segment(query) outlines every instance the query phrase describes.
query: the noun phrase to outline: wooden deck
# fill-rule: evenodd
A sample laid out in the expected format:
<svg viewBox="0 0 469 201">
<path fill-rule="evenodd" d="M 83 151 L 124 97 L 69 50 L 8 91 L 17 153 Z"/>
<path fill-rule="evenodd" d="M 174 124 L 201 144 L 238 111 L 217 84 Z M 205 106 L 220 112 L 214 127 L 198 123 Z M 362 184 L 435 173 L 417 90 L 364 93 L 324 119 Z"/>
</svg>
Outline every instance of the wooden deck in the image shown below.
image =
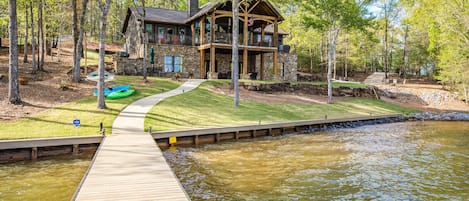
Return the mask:
<svg viewBox="0 0 469 201">
<path fill-rule="evenodd" d="M 112 135 L 106 138 L 98 151 L 97 156 L 87 174 L 84 181 L 75 197 L 75 200 L 145 200 L 189 200 L 184 190 L 166 162 L 160 150 L 156 145 L 152 137 L 147 133 L 132 133 L 126 134 Z"/>
<path fill-rule="evenodd" d="M 112 135 L 105 138 L 100 146 L 90 167 L 72 199 L 73 200 L 91 200 L 95 201 L 104 200 L 108 200 L 112 201 L 121 200 L 129 201 L 134 200 L 162 200 L 167 201 L 188 200 L 190 199 L 167 163 L 161 151 L 150 134 L 144 131 L 144 118 L 147 112 L 156 104 L 165 98 L 183 93 L 191 90 L 197 87 L 203 80 L 190 80 L 175 90 L 141 99 L 131 104 L 124 109 L 120 113 L 113 123 Z"/>
</svg>

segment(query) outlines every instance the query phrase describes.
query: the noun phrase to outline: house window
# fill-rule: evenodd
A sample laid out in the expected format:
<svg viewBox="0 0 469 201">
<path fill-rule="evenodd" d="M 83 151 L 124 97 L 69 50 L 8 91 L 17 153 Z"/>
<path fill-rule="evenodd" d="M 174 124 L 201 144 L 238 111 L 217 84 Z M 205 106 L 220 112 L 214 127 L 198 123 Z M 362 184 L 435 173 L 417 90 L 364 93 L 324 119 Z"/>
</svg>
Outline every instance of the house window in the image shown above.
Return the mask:
<svg viewBox="0 0 469 201">
<path fill-rule="evenodd" d="M 154 25 L 152 24 L 146 24 L 145 26 L 145 30 L 147 34 L 148 32 L 148 42 L 153 43 L 155 42 L 155 40 Z"/>
<path fill-rule="evenodd" d="M 182 72 L 182 57 L 180 56 L 173 56 L 165 55 L 164 60 L 164 71 L 167 72 Z"/>
</svg>

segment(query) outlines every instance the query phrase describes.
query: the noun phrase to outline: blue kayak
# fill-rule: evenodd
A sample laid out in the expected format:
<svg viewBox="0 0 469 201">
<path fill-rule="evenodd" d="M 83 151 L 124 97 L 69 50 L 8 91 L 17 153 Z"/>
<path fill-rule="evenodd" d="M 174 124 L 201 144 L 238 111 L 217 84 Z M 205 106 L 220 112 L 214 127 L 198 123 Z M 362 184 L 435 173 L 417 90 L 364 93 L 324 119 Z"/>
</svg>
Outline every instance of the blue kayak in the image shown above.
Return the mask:
<svg viewBox="0 0 469 201">
<path fill-rule="evenodd" d="M 107 88 L 104 88 L 104 96 L 108 96 L 110 94 L 114 92 L 121 91 L 129 90 L 132 87 L 128 85 L 122 85 L 120 86 L 115 86 Z M 94 89 L 93 94 L 95 96 L 97 96 L 98 92 L 98 90 L 96 89 Z"/>
</svg>

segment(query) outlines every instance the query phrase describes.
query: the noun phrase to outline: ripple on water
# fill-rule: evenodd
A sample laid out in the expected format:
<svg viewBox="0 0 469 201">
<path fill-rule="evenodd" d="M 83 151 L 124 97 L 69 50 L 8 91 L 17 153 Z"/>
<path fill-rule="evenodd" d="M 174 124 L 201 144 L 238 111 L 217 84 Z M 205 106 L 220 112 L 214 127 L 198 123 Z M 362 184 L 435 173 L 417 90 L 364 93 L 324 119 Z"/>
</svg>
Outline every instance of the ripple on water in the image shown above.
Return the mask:
<svg viewBox="0 0 469 201">
<path fill-rule="evenodd" d="M 302 135 L 292 135 L 246 140 L 240 142 L 205 145 L 198 148 L 179 148 L 172 150 L 166 150 L 164 154 L 190 196 L 194 200 L 214 199 L 233 200 L 346 200 L 350 199 L 407 200 L 423 200 L 446 199 L 463 200 L 468 196 L 469 188 L 467 165 L 469 161 L 469 125 L 465 122 L 405 122 L 389 124 L 365 126 L 351 129 L 339 129 Z"/>
<path fill-rule="evenodd" d="M 90 163 L 92 154 L 85 154 L 78 156 L 68 156 L 52 157 L 45 159 L 40 159 L 36 161 L 28 161 L 6 164 L 0 164 L 0 200 L 43 200 L 47 201 L 52 200 L 56 201 L 65 200 L 70 200 Z"/>
</svg>

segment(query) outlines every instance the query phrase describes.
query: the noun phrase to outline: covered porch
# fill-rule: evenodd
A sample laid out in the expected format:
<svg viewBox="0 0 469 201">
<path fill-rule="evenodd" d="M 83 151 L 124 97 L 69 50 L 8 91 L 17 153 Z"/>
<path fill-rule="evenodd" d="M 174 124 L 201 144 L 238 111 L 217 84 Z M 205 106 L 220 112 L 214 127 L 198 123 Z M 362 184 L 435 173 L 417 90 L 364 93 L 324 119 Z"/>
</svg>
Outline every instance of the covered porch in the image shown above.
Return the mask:
<svg viewBox="0 0 469 201">
<path fill-rule="evenodd" d="M 271 68 L 274 80 L 278 75 L 278 59 L 279 49 L 279 35 L 278 22 L 284 19 L 269 2 L 257 0 L 240 5 L 239 22 L 239 36 L 238 43 L 240 59 L 240 78 L 247 79 L 255 77 L 262 80 L 266 79 L 265 72 L 265 54 L 272 55 L 269 62 L 273 64 Z M 198 46 L 200 57 L 200 78 L 215 79 L 226 76 L 219 76 L 219 73 L 224 73 L 219 68 L 220 65 L 218 61 L 219 55 L 223 55 L 230 58 L 229 67 L 231 73 L 231 60 L 233 40 L 232 37 L 232 8 L 230 3 L 215 4 L 210 8 L 205 8 L 206 12 L 201 11 L 199 16 L 197 15 L 193 17 L 191 25 L 192 34 L 192 42 L 194 46 Z M 256 66 L 256 56 L 260 61 Z M 252 76 L 252 73 L 256 73 L 260 76 Z"/>
</svg>

